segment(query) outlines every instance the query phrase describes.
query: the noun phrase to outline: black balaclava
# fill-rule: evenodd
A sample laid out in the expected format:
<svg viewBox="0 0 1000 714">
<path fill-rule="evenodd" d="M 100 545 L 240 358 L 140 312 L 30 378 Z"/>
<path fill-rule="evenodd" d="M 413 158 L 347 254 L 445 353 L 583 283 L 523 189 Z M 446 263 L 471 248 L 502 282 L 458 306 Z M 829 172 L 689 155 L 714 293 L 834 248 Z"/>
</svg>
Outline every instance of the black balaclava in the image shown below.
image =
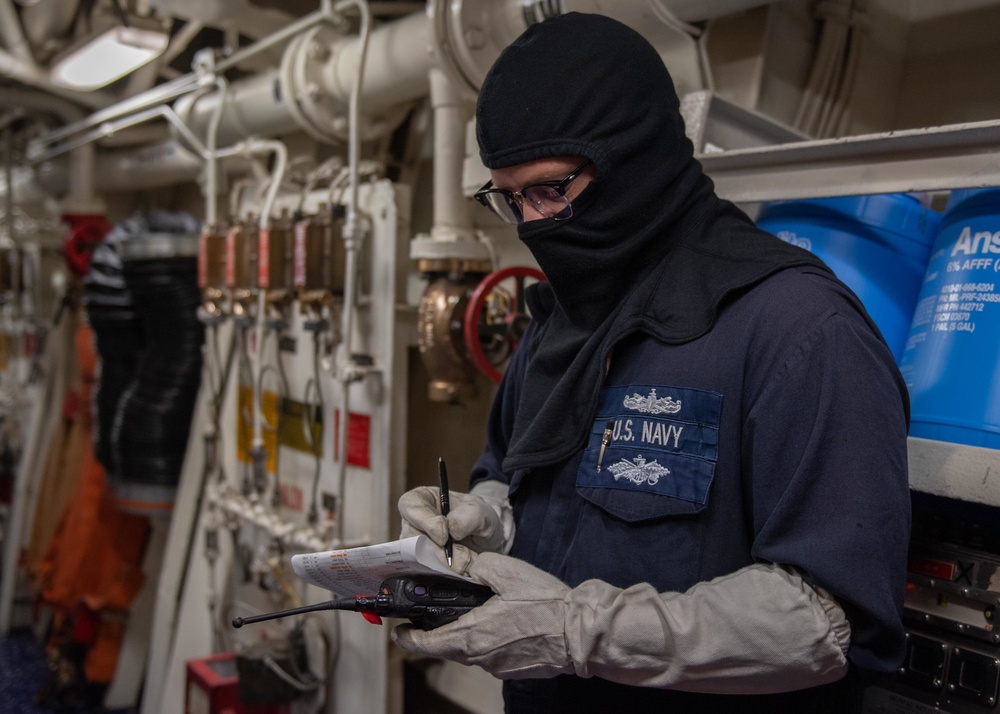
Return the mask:
<svg viewBox="0 0 1000 714">
<path fill-rule="evenodd" d="M 673 82 L 655 49 L 637 31 L 602 15 L 568 13 L 531 26 L 501 54 L 484 81 L 477 105 L 477 131 L 482 161 L 488 169 L 504 168 L 552 156 L 582 156 L 593 160 L 597 176 L 573 202 L 573 216 L 565 221 L 542 219 L 518 225 L 518 233 L 549 280 L 532 287 L 528 296 L 534 317 L 546 322 L 526 374 L 512 437 L 504 470 L 558 463 L 579 449 L 587 438 L 607 360 L 616 341 L 638 330 L 670 343 L 689 341 L 710 329 L 724 298 L 780 269 L 797 264 L 821 264 L 815 257 L 758 231 L 742 212 L 715 196 L 712 182 L 704 175 L 686 135 Z"/>
</svg>

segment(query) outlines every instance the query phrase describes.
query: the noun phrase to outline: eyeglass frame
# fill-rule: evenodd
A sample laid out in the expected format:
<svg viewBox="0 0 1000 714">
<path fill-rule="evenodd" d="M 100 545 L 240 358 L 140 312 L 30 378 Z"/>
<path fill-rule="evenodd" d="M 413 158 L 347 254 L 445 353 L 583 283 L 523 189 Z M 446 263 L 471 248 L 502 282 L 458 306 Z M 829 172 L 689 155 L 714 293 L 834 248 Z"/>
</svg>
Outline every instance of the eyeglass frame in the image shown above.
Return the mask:
<svg viewBox="0 0 1000 714">
<path fill-rule="evenodd" d="M 570 215 L 563 217 L 551 216 L 536 202 L 524 195 L 525 190 L 537 187 L 545 187 L 554 189 L 564 199 L 570 184 L 582 175 L 584 171 L 593 164 L 593 160 L 588 159 L 563 179 L 537 182 L 523 187 L 518 191 L 514 191 L 493 186 L 493 180 L 489 181 L 473 194 L 474 198 L 482 205 L 492 212 L 498 215 L 496 211 L 488 202 L 485 194 L 492 193 L 498 193 L 506 199 L 509 205 L 512 201 L 516 205 L 522 218 L 517 223 L 523 223 L 523 201 L 528 200 L 532 206 L 546 217 L 557 221 L 566 220 L 572 216 L 572 202 L 567 199 L 567 206 L 570 210 Z"/>
</svg>

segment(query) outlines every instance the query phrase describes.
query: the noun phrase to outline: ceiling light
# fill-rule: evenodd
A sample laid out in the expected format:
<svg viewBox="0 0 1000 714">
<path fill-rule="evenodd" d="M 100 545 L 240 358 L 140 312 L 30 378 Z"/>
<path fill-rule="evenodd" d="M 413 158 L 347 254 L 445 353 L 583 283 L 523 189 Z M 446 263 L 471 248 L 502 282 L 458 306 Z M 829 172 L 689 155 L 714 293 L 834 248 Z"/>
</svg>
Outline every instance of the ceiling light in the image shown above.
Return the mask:
<svg viewBox="0 0 1000 714">
<path fill-rule="evenodd" d="M 117 26 L 91 38 L 63 55 L 52 67 L 50 77 L 53 82 L 70 88 L 87 91 L 97 89 L 125 76 L 162 54 L 167 47 L 168 37 L 165 32 L 130 26 Z"/>
</svg>

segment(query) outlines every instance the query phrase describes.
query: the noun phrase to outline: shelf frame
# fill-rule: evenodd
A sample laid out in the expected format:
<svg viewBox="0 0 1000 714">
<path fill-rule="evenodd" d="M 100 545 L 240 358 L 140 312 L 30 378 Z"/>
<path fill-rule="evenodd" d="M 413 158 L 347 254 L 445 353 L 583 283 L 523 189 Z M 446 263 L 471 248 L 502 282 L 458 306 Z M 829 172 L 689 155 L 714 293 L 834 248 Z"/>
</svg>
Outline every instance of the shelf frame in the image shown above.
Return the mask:
<svg viewBox="0 0 1000 714">
<path fill-rule="evenodd" d="M 758 203 L 764 201 L 895 192 L 927 192 L 1000 186 L 1000 120 L 985 121 L 820 140 L 811 140 L 768 146 L 737 149 L 697 155 L 707 174 L 714 180 L 718 195 L 737 203 Z"/>
</svg>

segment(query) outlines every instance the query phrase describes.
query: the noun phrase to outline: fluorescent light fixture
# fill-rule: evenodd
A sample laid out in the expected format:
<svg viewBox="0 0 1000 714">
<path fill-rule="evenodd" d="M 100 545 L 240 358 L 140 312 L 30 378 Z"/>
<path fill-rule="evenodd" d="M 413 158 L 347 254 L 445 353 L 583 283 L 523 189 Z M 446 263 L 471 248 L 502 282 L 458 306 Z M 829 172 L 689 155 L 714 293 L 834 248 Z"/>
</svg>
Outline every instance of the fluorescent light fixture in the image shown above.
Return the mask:
<svg viewBox="0 0 1000 714">
<path fill-rule="evenodd" d="M 50 76 L 53 82 L 75 89 L 87 91 L 102 87 L 134 71 L 162 54 L 168 45 L 168 36 L 163 32 L 135 27 L 116 26 L 92 38 L 83 45 L 77 47 L 58 60 L 52 68 Z"/>
</svg>

